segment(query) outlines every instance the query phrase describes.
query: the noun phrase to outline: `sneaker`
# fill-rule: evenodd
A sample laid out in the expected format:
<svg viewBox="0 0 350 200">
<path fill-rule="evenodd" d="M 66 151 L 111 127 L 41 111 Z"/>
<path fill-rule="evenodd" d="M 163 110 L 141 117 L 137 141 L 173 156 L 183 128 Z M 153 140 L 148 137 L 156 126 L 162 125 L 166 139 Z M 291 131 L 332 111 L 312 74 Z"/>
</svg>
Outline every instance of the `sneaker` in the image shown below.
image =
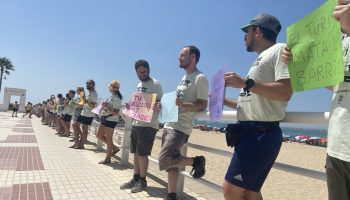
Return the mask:
<svg viewBox="0 0 350 200">
<path fill-rule="evenodd" d="M 140 192 L 145 190 L 147 186 L 147 182 L 140 179 L 141 180 L 137 181 L 135 185 L 133 185 L 135 186 L 131 188 L 131 193 L 135 193 Z"/>
<path fill-rule="evenodd" d="M 134 187 L 137 182 L 138 181 L 136 181 L 133 179 L 132 178 L 129 182 L 125 183 L 120 186 L 120 189 L 124 190 L 125 189 L 130 189 Z"/>
<path fill-rule="evenodd" d="M 204 156 L 196 156 L 196 158 L 198 161 L 198 162 L 197 166 L 193 167 L 190 173 L 191 174 L 193 178 L 198 179 L 204 176 L 205 174 L 205 168 L 206 160 Z"/>
<path fill-rule="evenodd" d="M 177 198 L 175 194 L 175 196 L 171 196 L 168 194 L 166 198 L 166 200 L 178 200 L 178 198 Z"/>
</svg>

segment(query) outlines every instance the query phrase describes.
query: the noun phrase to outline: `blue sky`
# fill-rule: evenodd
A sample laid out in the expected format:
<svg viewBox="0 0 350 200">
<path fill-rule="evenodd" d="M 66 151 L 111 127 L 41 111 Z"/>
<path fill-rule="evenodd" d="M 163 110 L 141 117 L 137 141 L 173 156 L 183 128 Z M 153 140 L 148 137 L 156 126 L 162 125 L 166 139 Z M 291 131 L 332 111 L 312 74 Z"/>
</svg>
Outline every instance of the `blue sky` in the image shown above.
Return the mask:
<svg viewBox="0 0 350 200">
<path fill-rule="evenodd" d="M 127 100 L 136 87 L 138 81 L 134 68 L 134 62 L 141 58 L 149 61 L 151 69 L 151 76 L 159 80 L 162 84 L 164 93 L 174 91 L 179 81 L 184 74 L 184 70 L 178 67 L 178 57 L 181 47 L 188 45 L 196 45 L 201 51 L 201 57 L 198 68 L 206 74 L 209 79 L 221 68 L 227 64 L 229 70 L 245 76 L 251 64 L 258 54 L 246 52 L 243 39 L 245 34 L 239 28 L 259 13 L 271 13 L 280 19 L 283 29 L 278 38 L 278 42 L 286 42 L 286 28 L 308 14 L 325 2 L 320 0 L 309 1 L 301 0 L 286 1 L 268 0 L 264 1 L 258 0 L 245 1 L 241 0 L 178 0 L 174 1 L 158 0 L 141 1 L 131 0 L 124 1 L 112 0 L 99 1 L 95 0 L 32 0 L 28 1 L 10 0 L 2 0 L 0 16 L 0 56 L 9 58 L 15 66 L 16 70 L 3 81 L 2 92 L 4 87 L 22 88 L 27 89 L 27 100 L 36 103 L 48 98 L 52 94 L 65 93 L 70 89 L 74 89 L 78 86 L 85 86 L 86 79 L 95 79 L 99 96 L 105 98 L 109 96 L 107 85 L 111 80 L 116 79 L 121 82 L 121 91 Z M 288 107 L 288 111 L 329 111 L 331 97 L 331 93 L 324 88 L 307 92 L 295 93 Z M 227 89 L 227 96 L 236 98 L 240 91 L 236 89 Z M 0 93 L 0 102 L 2 103 L 3 93 Z"/>
</svg>

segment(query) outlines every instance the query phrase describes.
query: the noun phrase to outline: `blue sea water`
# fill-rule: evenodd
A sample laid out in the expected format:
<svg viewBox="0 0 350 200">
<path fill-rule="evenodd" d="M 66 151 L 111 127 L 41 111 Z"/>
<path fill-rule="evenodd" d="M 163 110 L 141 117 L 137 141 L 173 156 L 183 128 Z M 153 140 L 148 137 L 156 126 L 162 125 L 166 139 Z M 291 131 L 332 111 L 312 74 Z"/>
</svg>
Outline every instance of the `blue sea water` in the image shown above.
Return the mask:
<svg viewBox="0 0 350 200">
<path fill-rule="evenodd" d="M 327 136 L 327 129 L 321 128 L 315 128 L 301 127 L 295 128 L 297 127 L 290 127 L 286 125 L 281 125 L 281 127 L 283 134 L 292 135 L 304 135 L 312 137 L 317 137 L 326 138 Z M 205 125 L 218 128 L 225 127 L 228 123 L 217 122 L 213 122 L 201 120 L 195 120 L 194 125 Z"/>
</svg>

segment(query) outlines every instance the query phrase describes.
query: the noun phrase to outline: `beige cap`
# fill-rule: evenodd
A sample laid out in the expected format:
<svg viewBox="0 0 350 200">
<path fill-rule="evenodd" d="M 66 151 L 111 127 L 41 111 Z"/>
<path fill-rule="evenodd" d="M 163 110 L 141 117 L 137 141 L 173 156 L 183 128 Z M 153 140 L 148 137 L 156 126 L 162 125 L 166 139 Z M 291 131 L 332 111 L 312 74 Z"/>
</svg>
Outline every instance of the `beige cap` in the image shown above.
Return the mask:
<svg viewBox="0 0 350 200">
<path fill-rule="evenodd" d="M 109 85 L 108 85 L 111 90 L 114 90 L 119 89 L 120 85 L 120 82 L 116 80 L 112 80 L 114 81 L 111 81 Z"/>
</svg>

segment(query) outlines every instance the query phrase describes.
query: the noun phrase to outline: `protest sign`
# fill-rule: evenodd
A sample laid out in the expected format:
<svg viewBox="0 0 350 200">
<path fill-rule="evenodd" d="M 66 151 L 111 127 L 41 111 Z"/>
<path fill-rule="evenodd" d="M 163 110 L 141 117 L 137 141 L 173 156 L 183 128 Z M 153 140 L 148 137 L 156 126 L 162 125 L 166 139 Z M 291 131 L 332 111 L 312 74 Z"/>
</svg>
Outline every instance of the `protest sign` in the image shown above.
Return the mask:
<svg viewBox="0 0 350 200">
<path fill-rule="evenodd" d="M 218 122 L 221 118 L 223 113 L 223 107 L 225 92 L 225 85 L 224 76 L 227 70 L 227 67 L 222 68 L 217 74 L 214 75 L 211 81 L 211 87 L 210 92 L 209 103 L 210 121 L 214 122 Z"/>
<path fill-rule="evenodd" d="M 340 24 L 333 18 L 332 14 L 333 10 L 337 3 L 337 0 L 328 0 L 326 3 L 301 20 L 292 25 L 287 28 L 287 44 L 293 54 L 293 62 L 289 64 L 289 70 L 293 92 L 302 91 L 334 85 L 344 80 L 344 66 L 342 56 L 342 50 L 340 34 Z"/>
<path fill-rule="evenodd" d="M 153 107 L 156 100 L 156 94 L 149 94 L 136 92 L 135 94 L 134 92 L 129 102 L 129 109 L 125 109 L 121 112 L 131 118 L 141 121 L 147 122 L 151 122 L 153 114 Z"/>
<path fill-rule="evenodd" d="M 92 112 L 98 115 L 99 115 L 100 112 L 102 108 L 102 103 L 104 100 L 100 98 L 98 100 L 97 106 L 93 109 L 90 111 Z"/>
<path fill-rule="evenodd" d="M 177 94 L 175 90 L 174 92 L 172 92 L 164 94 L 161 100 L 161 108 L 159 117 L 159 121 L 160 123 L 171 122 L 177 122 L 178 120 L 178 108 L 176 105 L 176 100 Z"/>
</svg>

